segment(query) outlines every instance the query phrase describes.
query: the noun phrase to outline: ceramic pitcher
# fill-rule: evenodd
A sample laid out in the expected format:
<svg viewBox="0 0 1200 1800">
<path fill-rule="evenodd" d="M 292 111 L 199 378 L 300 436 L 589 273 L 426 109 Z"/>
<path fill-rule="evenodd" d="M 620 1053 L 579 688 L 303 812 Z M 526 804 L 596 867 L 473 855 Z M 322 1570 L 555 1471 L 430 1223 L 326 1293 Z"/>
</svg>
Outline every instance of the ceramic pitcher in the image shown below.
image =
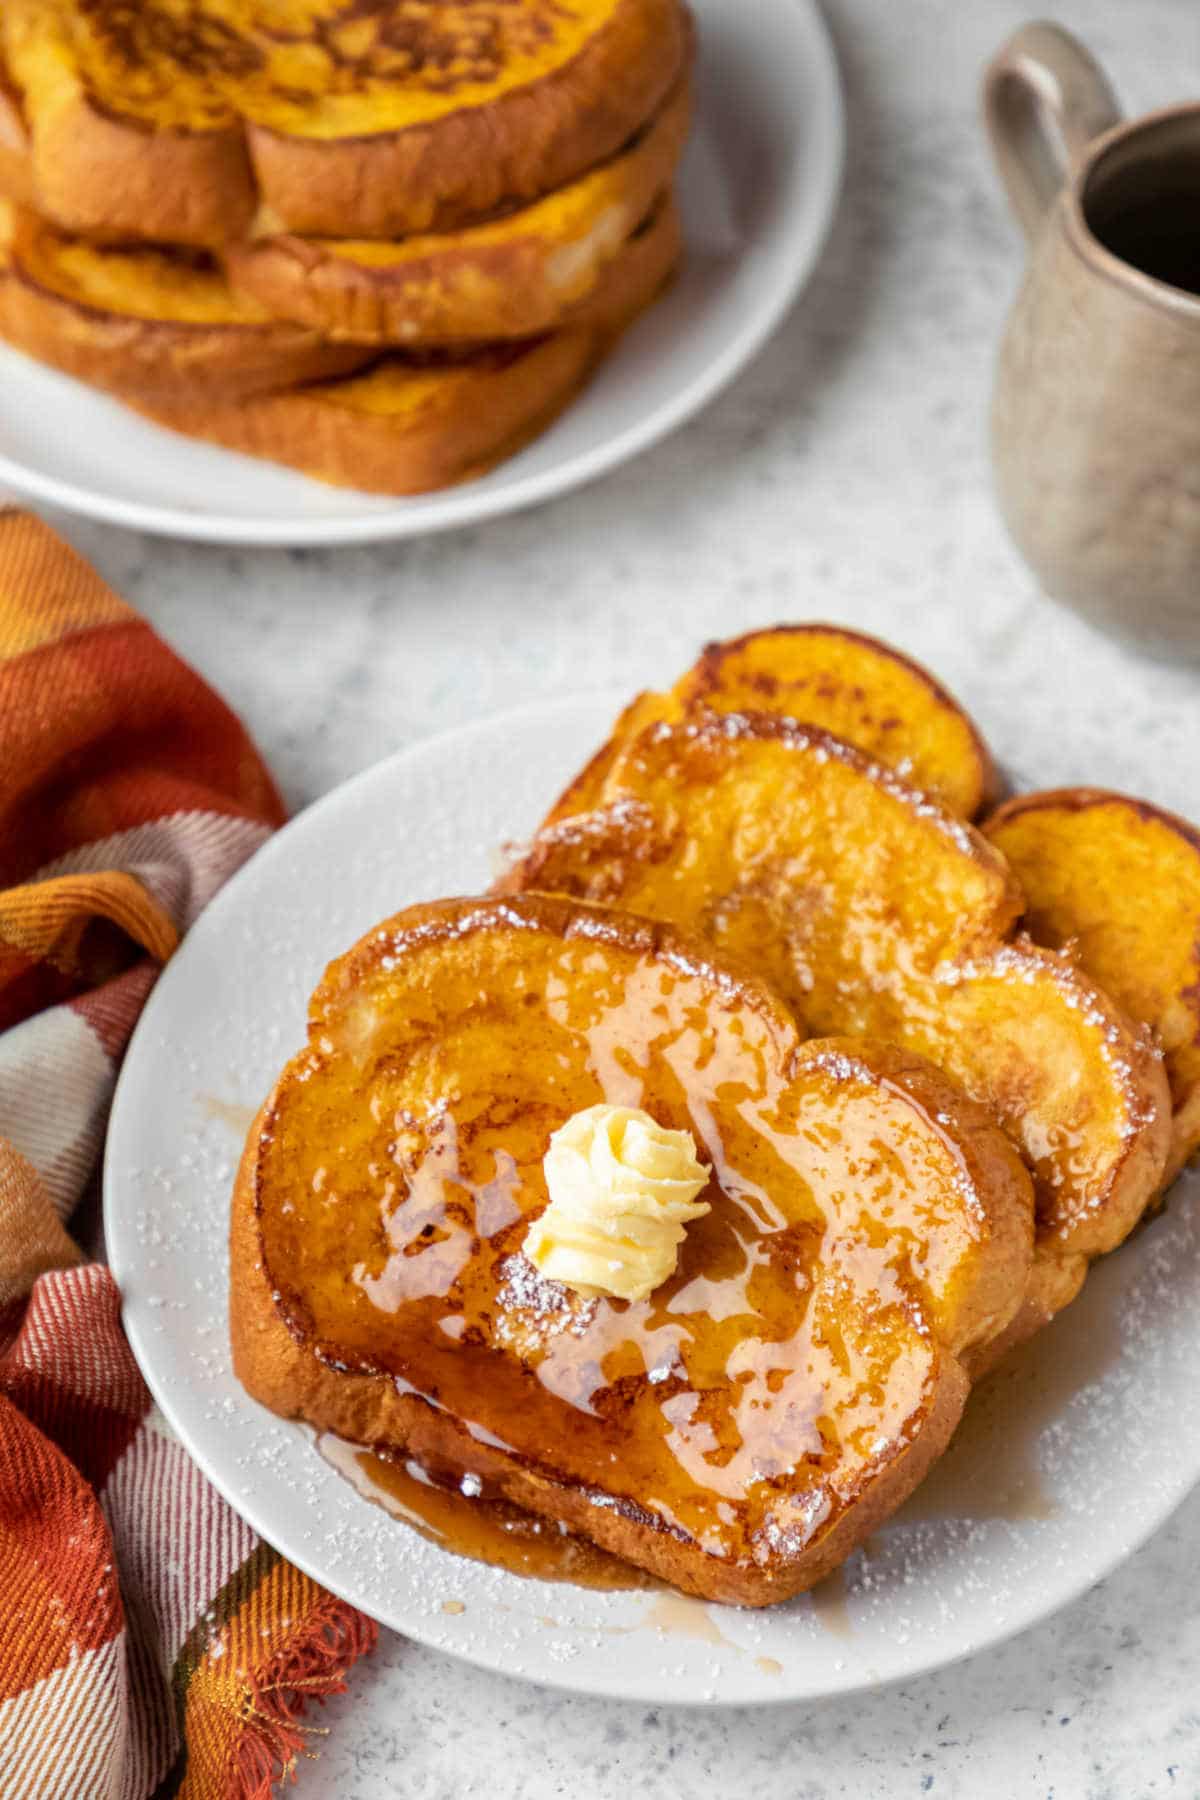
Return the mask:
<svg viewBox="0 0 1200 1800">
<path fill-rule="evenodd" d="M 1200 655 L 1200 104 L 1175 107 L 1123 122 L 1107 79 L 1085 49 L 1059 27 L 1036 23 L 1020 30 L 995 58 L 985 77 L 985 114 L 1000 175 L 1029 242 L 1029 266 L 1002 345 L 993 404 L 993 458 L 1000 505 L 1013 537 L 1047 589 L 1101 623 L 1158 649 L 1168 645 Z"/>
</svg>

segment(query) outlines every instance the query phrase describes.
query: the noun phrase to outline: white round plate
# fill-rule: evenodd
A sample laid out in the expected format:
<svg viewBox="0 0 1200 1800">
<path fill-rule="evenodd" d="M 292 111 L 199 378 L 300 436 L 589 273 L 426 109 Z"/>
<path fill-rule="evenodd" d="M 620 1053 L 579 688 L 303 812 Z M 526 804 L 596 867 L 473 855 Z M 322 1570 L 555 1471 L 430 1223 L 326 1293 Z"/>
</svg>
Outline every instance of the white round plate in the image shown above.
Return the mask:
<svg viewBox="0 0 1200 1800">
<path fill-rule="evenodd" d="M 493 877 L 499 847 L 527 836 L 560 788 L 606 733 L 621 697 L 541 704 L 406 750 L 329 795 L 277 835 L 215 899 L 164 972 L 134 1036 L 116 1094 L 105 1167 L 105 1228 L 131 1342 L 159 1405 L 212 1481 L 270 1543 L 329 1587 L 397 1631 L 490 1668 L 562 1687 L 653 1702 L 762 1702 L 819 1697 L 907 1677 L 971 1653 L 1041 1619 L 1109 1572 L 1167 1516 L 1200 1474 L 1200 1417 L 1192 1391 L 1200 1347 L 1200 1220 L 1196 1179 L 1175 1188 L 1168 1211 L 1095 1270 L 1080 1301 L 975 1397 L 956 1441 L 922 1491 L 817 1593 L 758 1614 L 643 1592 L 604 1593 L 524 1579 L 444 1553 L 358 1496 L 321 1458 L 306 1427 L 283 1423 L 246 1398 L 230 1370 L 226 1309 L 228 1196 L 245 1123 L 304 1034 L 306 1000 L 326 963 L 381 918 L 417 900 L 481 890 Z"/>
<path fill-rule="evenodd" d="M 559 421 L 522 452 L 481 478 L 446 492 L 397 501 L 329 487 L 279 467 L 195 442 L 145 422 L 110 398 L 0 346 L 0 482 L 18 493 L 102 520 L 165 535 L 227 543 L 315 545 L 394 539 L 439 531 L 507 513 L 559 494 L 612 469 L 691 417 L 737 374 L 776 327 L 815 263 L 834 210 L 843 156 L 843 111 L 835 56 L 815 0 L 757 0 L 745 7 L 723 0 L 692 0 L 699 24 L 696 125 L 679 182 L 689 256 L 681 279 L 629 334 Z"/>
</svg>

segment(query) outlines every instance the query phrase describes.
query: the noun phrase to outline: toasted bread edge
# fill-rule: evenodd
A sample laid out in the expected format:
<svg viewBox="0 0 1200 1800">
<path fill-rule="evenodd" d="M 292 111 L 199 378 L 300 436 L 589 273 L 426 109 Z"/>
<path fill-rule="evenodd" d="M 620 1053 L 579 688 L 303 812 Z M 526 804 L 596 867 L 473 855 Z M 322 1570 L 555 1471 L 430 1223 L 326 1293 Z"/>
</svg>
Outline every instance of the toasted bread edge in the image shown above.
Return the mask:
<svg viewBox="0 0 1200 1800">
<path fill-rule="evenodd" d="M 289 232 L 228 245 L 223 255 L 231 282 L 279 317 L 296 321 L 340 342 L 407 348 L 527 337 L 576 321 L 603 287 L 607 271 L 653 214 L 668 188 L 685 139 L 690 111 L 690 89 L 681 81 L 635 145 L 614 160 L 609 186 L 598 186 L 589 221 L 576 220 L 567 236 L 556 232 L 552 209 L 559 189 L 510 215 L 511 234 L 497 238 L 487 227 L 399 242 L 396 261 L 356 260 L 343 246 Z M 603 171 L 590 171 L 579 182 L 593 182 Z M 570 281 L 559 272 L 570 264 Z"/>
<path fill-rule="evenodd" d="M 758 628 L 732 639 L 706 643 L 692 666 L 681 676 L 670 691 L 685 713 L 706 706 L 706 695 L 720 688 L 721 663 L 755 641 L 777 637 L 805 637 L 835 639 L 880 660 L 896 663 L 929 695 L 931 706 L 960 725 L 970 749 L 971 771 L 961 784 L 965 797 L 961 806 L 952 806 L 949 797 L 934 796 L 969 820 L 975 820 L 998 803 L 1003 786 L 992 752 L 973 718 L 949 690 L 925 666 L 884 640 L 848 627 L 817 619 Z M 799 723 L 822 727 L 821 719 L 806 719 L 802 714 L 790 715 L 776 708 L 763 708 L 765 712 L 796 717 Z"/>
<path fill-rule="evenodd" d="M 505 203 L 525 203 L 567 183 L 620 150 L 660 106 L 683 69 L 693 39 L 690 17 L 680 0 L 625 0 L 571 61 L 541 79 L 503 93 L 489 104 L 462 107 L 428 123 L 394 131 L 326 141 L 296 136 L 251 123 L 246 127 L 249 153 L 262 198 L 288 229 L 305 235 L 385 237 L 454 229 Z"/>
<path fill-rule="evenodd" d="M 369 360 L 370 352 L 353 345 L 326 342 L 308 328 L 283 321 L 199 323 L 132 310 L 126 313 L 97 306 L 53 289 L 23 260 L 20 229 L 5 250 L 0 280 L 0 336 L 21 352 L 102 390 L 151 398 L 209 394 L 226 403 L 290 386 L 349 375 Z"/>
</svg>

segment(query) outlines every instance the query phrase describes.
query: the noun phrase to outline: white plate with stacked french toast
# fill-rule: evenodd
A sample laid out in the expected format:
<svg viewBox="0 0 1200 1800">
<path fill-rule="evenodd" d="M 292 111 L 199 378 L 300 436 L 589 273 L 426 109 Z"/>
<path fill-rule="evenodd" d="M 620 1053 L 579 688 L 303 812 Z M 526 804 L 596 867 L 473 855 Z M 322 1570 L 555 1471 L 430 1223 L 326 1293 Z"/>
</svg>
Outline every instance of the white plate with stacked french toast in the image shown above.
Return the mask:
<svg viewBox="0 0 1200 1800">
<path fill-rule="evenodd" d="M 459 1 L 434 8 L 378 5 L 351 16 L 333 0 L 307 0 L 290 30 L 255 0 L 187 28 L 168 7 L 5 0 L 0 19 L 0 482 L 35 498 L 139 529 L 214 541 L 304 544 L 371 540 L 434 531 L 524 507 L 603 473 L 683 422 L 741 370 L 779 321 L 818 257 L 840 184 L 843 122 L 835 57 L 812 0 L 767 0 L 742 11 L 704 0 Z"/>
<path fill-rule="evenodd" d="M 105 1225 L 132 1343 L 163 1412 L 231 1503 L 285 1556 L 389 1626 L 491 1668 L 578 1690 L 673 1702 L 771 1702 L 872 1687 L 968 1655 L 1046 1616 L 1114 1568 L 1167 1514 L 1200 1475 L 1200 1425 L 1190 1398 L 1200 1319 L 1200 1222 L 1188 1162 L 1200 1141 L 1200 834 L 1142 799 L 1084 787 L 1004 793 L 981 730 L 935 678 L 888 646 L 837 627 L 796 624 L 710 647 L 667 691 L 542 705 L 422 744 L 354 780 L 282 830 L 212 904 L 160 978 L 128 1053 L 109 1130 Z"/>
</svg>

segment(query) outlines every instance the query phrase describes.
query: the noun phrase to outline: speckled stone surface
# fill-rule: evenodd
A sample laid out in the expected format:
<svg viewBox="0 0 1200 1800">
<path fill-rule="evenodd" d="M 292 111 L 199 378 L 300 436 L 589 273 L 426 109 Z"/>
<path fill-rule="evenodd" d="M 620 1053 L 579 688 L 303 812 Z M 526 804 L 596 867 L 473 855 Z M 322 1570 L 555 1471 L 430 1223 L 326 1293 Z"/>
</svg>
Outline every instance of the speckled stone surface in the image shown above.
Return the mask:
<svg viewBox="0 0 1200 1800">
<path fill-rule="evenodd" d="M 704 640 L 789 616 L 821 616 L 882 633 L 933 665 L 976 712 L 1006 766 L 1031 782 L 1137 783 L 1162 802 L 1200 814 L 1200 670 L 1143 659 L 1039 596 L 1001 534 L 990 498 L 983 423 L 994 345 L 1019 272 L 1020 248 L 991 178 L 975 117 L 976 78 L 987 55 L 1025 14 L 1017 0 L 925 0 L 913 7 L 830 0 L 850 102 L 850 165 L 841 215 L 817 279 L 776 340 L 730 393 L 689 428 L 613 477 L 550 507 L 448 538 L 374 550 L 294 554 L 179 547 L 65 519 L 62 528 L 246 716 L 295 807 L 416 737 L 542 695 L 667 681 Z M 806 1708 L 693 1712 L 566 1698 L 479 1672 L 392 1637 L 325 1714 L 331 1737 L 297 1791 L 342 1800 L 517 1800 L 608 1794 L 830 1800 L 933 1794 L 936 1800 L 1135 1800 L 1200 1796 L 1200 1494 L 1114 1577 L 1053 1621 L 974 1662 L 878 1694 Z M 1097 1 L 1058 14 L 1086 31 L 1131 109 L 1195 95 L 1200 66 L 1194 11 L 1177 0 Z"/>
</svg>

